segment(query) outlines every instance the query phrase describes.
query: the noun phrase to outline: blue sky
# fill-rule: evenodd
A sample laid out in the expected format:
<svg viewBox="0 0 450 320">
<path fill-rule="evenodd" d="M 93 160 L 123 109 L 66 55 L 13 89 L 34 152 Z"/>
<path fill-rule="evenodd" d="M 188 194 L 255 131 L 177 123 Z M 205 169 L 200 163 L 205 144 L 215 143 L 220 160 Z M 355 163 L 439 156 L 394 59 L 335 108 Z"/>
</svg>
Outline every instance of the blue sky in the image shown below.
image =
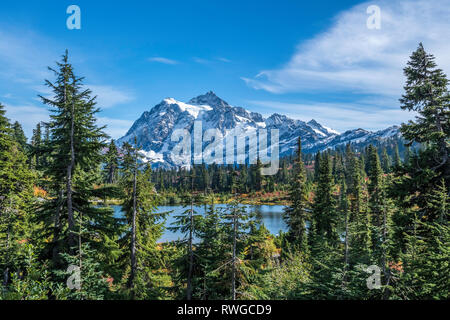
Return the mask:
<svg viewBox="0 0 450 320">
<path fill-rule="evenodd" d="M 360 127 L 372 130 L 380 129 L 412 119 L 414 115 L 400 110 L 398 100 L 402 92 L 403 79 L 402 70 L 411 52 L 423 41 L 426 49 L 435 54 L 438 62 L 445 72 L 450 72 L 450 34 L 441 30 L 449 30 L 450 0 L 350 1 L 296 1 L 292 0 L 272 1 L 147 1 L 40 1 L 10 1 L 0 3 L 0 102 L 6 105 L 8 117 L 21 122 L 28 136 L 38 121 L 46 121 L 48 110 L 37 98 L 38 94 L 49 95 L 48 89 L 42 85 L 45 78 L 54 79 L 45 67 L 54 65 L 67 47 L 77 74 L 86 77 L 86 83 L 97 96 L 100 109 L 99 122 L 108 125 L 107 132 L 114 138 L 120 137 L 142 113 L 168 96 L 183 101 L 211 90 L 231 104 L 259 112 L 266 116 L 276 112 L 304 120 L 314 119 L 339 131 Z M 67 30 L 67 6 L 77 4 L 81 10 L 81 30 Z M 366 20 L 371 15 L 366 12 L 369 5 L 377 5 L 381 10 L 381 30 L 367 29 Z"/>
</svg>

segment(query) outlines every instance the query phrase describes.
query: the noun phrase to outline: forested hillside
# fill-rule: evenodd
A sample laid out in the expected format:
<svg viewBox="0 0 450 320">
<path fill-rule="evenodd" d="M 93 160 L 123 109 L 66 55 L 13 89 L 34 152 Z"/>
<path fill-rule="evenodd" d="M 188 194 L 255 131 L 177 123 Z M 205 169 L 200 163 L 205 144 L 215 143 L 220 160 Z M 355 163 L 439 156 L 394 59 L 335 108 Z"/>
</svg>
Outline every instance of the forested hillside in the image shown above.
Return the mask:
<svg viewBox="0 0 450 320">
<path fill-rule="evenodd" d="M 78 75 L 66 52 L 54 68 L 54 78 L 45 81 L 53 95 L 40 98 L 52 113 L 49 122 L 38 124 L 28 141 L 20 124 L 10 122 L 1 103 L 0 106 L 0 300 L 59 299 L 306 299 L 449 299 L 450 241 L 449 211 L 450 167 L 450 96 L 448 78 L 420 44 L 404 68 L 405 82 L 400 104 L 401 109 L 417 111 L 418 118 L 401 126 L 402 139 L 393 138 L 364 148 L 351 144 L 315 154 L 303 154 L 301 139 L 297 141 L 297 154 L 281 158 L 279 172 L 273 176 L 261 176 L 261 163 L 240 166 L 196 165 L 190 170 L 152 170 L 150 163 L 145 163 L 135 143 L 124 143 L 119 149 L 97 122 L 98 107 L 95 98 Z M 289 231 L 272 236 L 258 218 L 244 211 L 245 199 L 255 201 L 268 198 L 286 205 L 284 216 Z M 156 213 L 157 206 L 180 203 L 187 207 L 169 228 L 184 233 L 183 241 L 160 242 L 168 213 Z M 120 204 L 124 217 L 114 216 L 111 203 Z M 197 213 L 193 204 L 206 206 L 206 214 Z M 225 209 L 215 207 L 218 202 L 226 203 Z"/>
</svg>

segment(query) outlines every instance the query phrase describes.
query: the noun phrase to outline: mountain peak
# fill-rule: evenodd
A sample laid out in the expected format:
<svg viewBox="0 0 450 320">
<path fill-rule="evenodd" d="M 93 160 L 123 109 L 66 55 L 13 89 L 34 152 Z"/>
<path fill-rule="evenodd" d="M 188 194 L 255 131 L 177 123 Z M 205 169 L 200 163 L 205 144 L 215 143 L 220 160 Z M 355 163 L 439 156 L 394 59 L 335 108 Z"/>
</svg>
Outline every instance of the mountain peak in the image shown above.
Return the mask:
<svg viewBox="0 0 450 320">
<path fill-rule="evenodd" d="M 202 132 L 212 129 L 219 130 L 222 144 L 229 141 L 230 137 L 245 140 L 257 130 L 264 128 L 268 130 L 278 130 L 279 152 L 280 157 L 292 154 L 296 149 L 296 145 L 299 135 L 302 139 L 302 150 L 306 153 L 311 153 L 341 146 L 351 143 L 363 147 L 370 143 L 374 144 L 392 137 L 401 137 L 397 126 L 374 132 L 358 129 L 348 131 L 342 134 L 324 126 L 314 119 L 307 122 L 293 119 L 277 112 L 265 119 L 258 113 L 250 112 L 243 108 L 232 106 L 220 98 L 214 92 L 210 91 L 191 99 L 188 103 L 179 101 L 173 98 L 165 98 L 149 111 L 144 112 L 140 118 L 135 121 L 126 135 L 118 140 L 119 146 L 126 142 L 134 144 L 134 138 L 137 137 L 137 142 L 146 153 L 147 159 L 151 159 L 159 166 L 168 168 L 179 166 L 181 162 L 190 165 L 189 158 L 174 156 L 173 152 L 179 143 L 171 138 L 177 129 L 186 130 L 190 135 L 194 134 L 195 121 L 202 121 Z M 202 148 L 209 146 L 211 141 L 202 141 Z M 246 150 L 241 155 L 245 158 Z M 236 149 L 236 153 L 241 152 Z"/>
<path fill-rule="evenodd" d="M 163 102 L 167 104 L 178 104 L 176 103 L 180 102 L 175 99 L 170 97 L 166 97 L 168 98 L 163 99 L 162 103 Z"/>
<path fill-rule="evenodd" d="M 319 123 L 314 119 L 313 119 L 306 123 L 314 130 L 317 130 L 317 132 L 320 132 L 326 136 L 329 135 L 337 135 L 340 133 L 337 131 L 324 126 Z"/>
<path fill-rule="evenodd" d="M 217 96 L 213 91 L 208 91 L 207 93 L 203 94 L 191 99 L 188 103 L 190 104 L 201 105 L 208 105 L 214 108 L 218 107 L 222 107 L 229 106 L 229 104 L 225 101 Z"/>
</svg>

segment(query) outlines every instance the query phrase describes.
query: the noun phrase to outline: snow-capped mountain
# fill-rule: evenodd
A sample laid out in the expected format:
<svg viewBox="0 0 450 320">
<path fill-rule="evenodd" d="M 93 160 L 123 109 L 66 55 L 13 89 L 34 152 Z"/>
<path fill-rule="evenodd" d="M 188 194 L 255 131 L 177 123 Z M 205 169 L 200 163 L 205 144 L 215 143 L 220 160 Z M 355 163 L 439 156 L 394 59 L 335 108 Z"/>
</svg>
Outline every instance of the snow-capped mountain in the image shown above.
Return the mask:
<svg viewBox="0 0 450 320">
<path fill-rule="evenodd" d="M 314 120 L 307 122 L 292 119 L 284 115 L 276 113 L 265 119 L 261 114 L 247 111 L 243 108 L 230 105 L 211 91 L 192 99 L 186 103 L 170 98 L 165 99 L 148 111 L 144 112 L 138 120 L 134 123 L 125 136 L 118 140 L 119 146 L 125 142 L 133 144 L 135 137 L 138 144 L 144 151 L 146 157 L 158 166 L 171 167 L 176 165 L 179 159 L 174 158 L 172 151 L 179 141 L 172 141 L 172 135 L 176 129 L 185 130 L 193 136 L 195 124 L 201 123 L 201 129 L 203 133 L 211 128 L 217 131 L 224 143 L 229 137 L 236 136 L 237 140 L 250 136 L 260 129 L 266 128 L 269 136 L 272 129 L 279 129 L 279 151 L 280 157 L 291 154 L 295 151 L 298 137 L 302 137 L 302 148 L 304 152 L 314 152 L 349 143 L 372 143 L 378 140 L 399 135 L 399 127 L 393 127 L 377 132 L 372 132 L 361 129 L 351 130 L 342 134 L 332 129 L 323 126 Z M 203 142 L 203 150 L 211 141 Z"/>
<path fill-rule="evenodd" d="M 401 138 L 400 127 L 398 126 L 391 126 L 389 128 L 374 132 L 365 130 L 360 128 L 347 131 L 341 134 L 335 136 L 331 139 L 325 139 L 312 147 L 308 152 L 315 152 L 331 148 L 332 149 L 339 147 L 345 146 L 346 144 L 351 143 L 355 149 L 362 148 L 370 144 L 376 144 L 385 140 L 389 138 Z"/>
</svg>

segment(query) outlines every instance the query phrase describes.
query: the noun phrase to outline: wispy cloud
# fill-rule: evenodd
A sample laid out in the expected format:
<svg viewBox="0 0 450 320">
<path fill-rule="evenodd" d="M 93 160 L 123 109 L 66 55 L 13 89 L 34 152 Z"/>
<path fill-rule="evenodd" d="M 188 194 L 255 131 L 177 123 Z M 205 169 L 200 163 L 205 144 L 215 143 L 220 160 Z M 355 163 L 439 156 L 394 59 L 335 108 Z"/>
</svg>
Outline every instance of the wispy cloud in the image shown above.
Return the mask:
<svg viewBox="0 0 450 320">
<path fill-rule="evenodd" d="M 229 63 L 232 61 L 228 59 L 223 57 L 219 57 L 216 59 L 222 62 Z"/>
<path fill-rule="evenodd" d="M 93 95 L 97 95 L 97 105 L 102 109 L 114 107 L 114 106 L 126 103 L 134 100 L 134 95 L 129 92 L 112 86 L 100 85 L 95 85 L 89 84 L 85 86 L 93 91 Z"/>
<path fill-rule="evenodd" d="M 192 60 L 196 63 L 204 65 L 216 65 L 216 64 L 221 62 L 224 63 L 231 63 L 231 60 L 228 59 L 223 57 L 209 58 L 208 59 L 204 58 L 197 57 L 193 57 Z"/>
<path fill-rule="evenodd" d="M 193 61 L 200 64 L 210 64 L 211 62 L 212 61 L 207 59 L 196 57 L 195 58 L 194 56 Z"/>
<path fill-rule="evenodd" d="M 45 122 L 49 120 L 49 111 L 44 107 L 40 107 L 33 105 L 19 105 L 5 104 L 6 110 L 6 115 L 12 122 L 17 121 L 21 124 L 28 138 L 30 138 L 35 127 L 37 123 L 44 121 Z"/>
<path fill-rule="evenodd" d="M 450 33 L 445 31 L 450 29 L 450 6 L 448 0 L 406 0 L 396 1 L 382 0 L 374 3 L 369 2 L 358 5 L 338 15 L 330 29 L 299 45 L 291 59 L 280 68 L 261 71 L 256 77 L 242 77 L 249 86 L 274 93 L 297 92 L 343 92 L 389 96 L 400 96 L 404 82 L 402 70 L 406 63 L 411 52 L 416 49 L 419 42 L 423 42 L 426 50 L 434 54 L 440 67 L 450 74 Z M 366 12 L 367 6 L 377 4 L 381 10 L 381 29 L 368 29 L 366 23 L 369 16 Z"/>
<path fill-rule="evenodd" d="M 0 30 L 0 62 L 2 66 L 0 73 L 0 77 L 10 81 L 25 84 L 29 84 L 38 80 L 42 82 L 46 78 L 52 74 L 48 71 L 47 66 L 58 58 L 53 56 L 50 51 L 49 47 L 54 45 L 46 39 L 28 30 L 12 30 L 2 26 L 2 30 Z"/>
<path fill-rule="evenodd" d="M 174 65 L 179 63 L 178 61 L 163 57 L 153 57 L 148 59 L 149 61 L 154 62 L 162 63 L 163 64 Z"/>
<path fill-rule="evenodd" d="M 84 88 L 89 88 L 92 92 L 92 96 L 97 96 L 96 103 L 97 101 L 97 106 L 101 109 L 106 109 L 114 107 L 118 105 L 124 104 L 134 100 L 134 95 L 128 91 L 113 86 L 103 85 L 86 84 Z M 53 92 L 49 87 L 42 85 L 32 87 L 37 93 L 49 99 L 53 99 Z M 35 101 L 41 101 L 40 97 L 35 97 Z"/>
<path fill-rule="evenodd" d="M 27 137 L 30 138 L 34 129 L 39 122 L 48 122 L 50 113 L 46 107 L 41 107 L 33 105 L 19 105 L 5 104 L 6 115 L 12 122 L 19 121 L 23 128 Z M 132 125 L 134 121 L 105 117 L 97 117 L 97 124 L 101 126 L 106 125 L 105 132 L 115 139 L 117 139 L 124 135 Z"/>
<path fill-rule="evenodd" d="M 107 126 L 105 130 L 113 139 L 117 139 L 125 135 L 126 133 L 132 125 L 134 121 L 127 120 L 117 119 L 106 117 L 101 117 L 97 118 L 97 123 L 102 126 L 105 125 Z"/>
</svg>

